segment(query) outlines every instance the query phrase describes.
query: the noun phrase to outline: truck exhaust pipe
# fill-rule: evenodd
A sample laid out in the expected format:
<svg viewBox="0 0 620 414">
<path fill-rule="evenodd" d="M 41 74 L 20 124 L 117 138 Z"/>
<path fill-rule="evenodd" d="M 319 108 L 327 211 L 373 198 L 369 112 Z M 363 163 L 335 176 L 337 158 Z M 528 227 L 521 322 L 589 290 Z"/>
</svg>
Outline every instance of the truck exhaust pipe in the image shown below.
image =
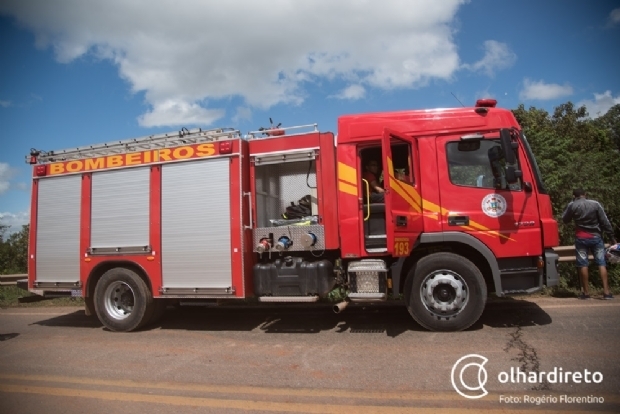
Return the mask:
<svg viewBox="0 0 620 414">
<path fill-rule="evenodd" d="M 345 310 L 344 309 L 348 306 L 349 302 L 348 298 L 343 301 L 333 306 L 333 311 L 337 314 L 338 314 Z"/>
</svg>

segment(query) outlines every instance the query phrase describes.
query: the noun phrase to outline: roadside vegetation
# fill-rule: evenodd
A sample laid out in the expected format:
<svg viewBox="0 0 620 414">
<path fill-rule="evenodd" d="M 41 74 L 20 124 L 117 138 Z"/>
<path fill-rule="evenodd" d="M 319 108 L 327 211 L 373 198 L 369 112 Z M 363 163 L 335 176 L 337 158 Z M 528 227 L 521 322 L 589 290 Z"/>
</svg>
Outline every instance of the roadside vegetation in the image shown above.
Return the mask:
<svg viewBox="0 0 620 414">
<path fill-rule="evenodd" d="M 40 300 L 43 299 L 29 292 L 23 290 L 14 285 L 9 285 L 7 286 L 0 286 L 0 308 L 13 307 L 30 307 L 53 306 L 83 306 L 85 301 L 81 298 L 74 298 L 68 297 L 48 299 Z"/>
<path fill-rule="evenodd" d="M 572 190 L 581 186 L 587 193 L 588 197 L 599 201 L 604 208 L 613 226 L 616 239 L 620 241 L 620 104 L 614 106 L 605 114 L 595 119 L 590 118 L 585 107 L 576 108 L 572 103 L 568 102 L 557 107 L 552 114 L 534 107 L 527 109 L 522 105 L 513 111 L 524 132 L 537 159 L 546 188 L 551 197 L 554 215 L 559 224 L 560 245 L 572 245 L 574 241 L 574 228 L 573 224 L 565 225 L 560 221 L 566 205 L 572 200 Z M 580 290 L 579 280 L 574 263 L 560 263 L 561 284 L 550 292 L 555 295 L 571 295 Z M 608 265 L 610 289 L 617 295 L 620 291 L 620 265 Z M 597 266 L 591 265 L 589 272 L 592 293 L 602 292 L 602 285 Z"/>
<path fill-rule="evenodd" d="M 605 114 L 594 119 L 590 118 L 585 107 L 576 108 L 570 101 L 557 107 L 553 113 L 533 107 L 527 109 L 522 105 L 513 111 L 524 132 L 537 159 L 545 185 L 553 204 L 553 212 L 560 225 L 560 245 L 573 245 L 573 226 L 561 224 L 561 216 L 567 204 L 572 198 L 572 189 L 580 187 L 588 192 L 588 197 L 598 200 L 604 208 L 614 228 L 616 239 L 620 240 L 620 104 L 614 106 Z M 25 225 L 18 233 L 8 234 L 8 226 L 0 221 L 0 274 L 19 274 L 27 272 L 27 262 L 29 226 Z M 83 304 L 82 299 L 64 298 L 19 304 L 18 298 L 31 295 L 15 286 L 0 286 L 0 307 L 13 306 L 34 306 Z M 580 288 L 574 263 L 560 263 L 561 282 L 557 288 L 546 290 L 542 293 L 557 296 L 574 296 Z M 609 265 L 608 269 L 610 286 L 614 293 L 620 293 L 620 265 Z M 591 291 L 595 294 L 601 291 L 602 286 L 597 267 L 591 265 L 590 272 Z"/>
</svg>

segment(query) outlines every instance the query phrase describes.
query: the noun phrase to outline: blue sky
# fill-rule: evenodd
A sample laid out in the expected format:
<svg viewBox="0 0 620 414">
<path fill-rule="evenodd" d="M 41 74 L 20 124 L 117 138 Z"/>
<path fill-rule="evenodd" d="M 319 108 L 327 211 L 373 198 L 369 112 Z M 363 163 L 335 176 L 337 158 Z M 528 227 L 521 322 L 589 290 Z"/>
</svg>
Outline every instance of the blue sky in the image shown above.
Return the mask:
<svg viewBox="0 0 620 414">
<path fill-rule="evenodd" d="M 321 130 L 334 132 L 339 115 L 366 112 L 460 106 L 458 100 L 469 106 L 482 97 L 496 97 L 500 106 L 513 109 L 520 104 L 549 110 L 566 101 L 585 106 L 594 118 L 620 102 L 620 1 L 531 0 L 509 1 L 478 0 L 310 1 L 291 0 L 169 1 L 4 0 L 0 5 L 0 191 L 0 222 L 18 228 L 29 221 L 30 167 L 23 161 L 30 148 L 56 150 L 195 127 L 234 127 L 244 132 L 268 125 L 269 116 L 286 126 L 318 123 Z"/>
</svg>

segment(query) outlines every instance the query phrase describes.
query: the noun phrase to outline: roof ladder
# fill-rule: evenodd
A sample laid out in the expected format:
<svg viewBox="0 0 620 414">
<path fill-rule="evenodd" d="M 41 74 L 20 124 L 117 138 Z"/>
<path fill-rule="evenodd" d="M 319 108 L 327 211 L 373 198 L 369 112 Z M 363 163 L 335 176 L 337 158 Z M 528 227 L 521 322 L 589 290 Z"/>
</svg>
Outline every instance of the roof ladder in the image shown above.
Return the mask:
<svg viewBox="0 0 620 414">
<path fill-rule="evenodd" d="M 136 152 L 153 149 L 177 147 L 185 145 L 237 138 L 242 137 L 239 131 L 232 128 L 220 128 L 205 130 L 198 128 L 190 130 L 184 128 L 179 131 L 148 136 L 87 146 L 47 152 L 40 150 L 37 159 L 37 163 L 45 163 L 83 159 L 103 156 Z M 26 157 L 26 162 L 30 162 L 30 157 Z"/>
</svg>

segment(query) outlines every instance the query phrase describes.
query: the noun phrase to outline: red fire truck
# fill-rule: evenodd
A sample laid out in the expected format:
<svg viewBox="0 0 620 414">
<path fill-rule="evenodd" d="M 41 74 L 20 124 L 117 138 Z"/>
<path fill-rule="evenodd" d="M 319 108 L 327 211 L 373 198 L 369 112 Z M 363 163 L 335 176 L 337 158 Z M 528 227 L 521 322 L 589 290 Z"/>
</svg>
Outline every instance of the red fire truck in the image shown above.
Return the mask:
<svg viewBox="0 0 620 414">
<path fill-rule="evenodd" d="M 28 290 L 44 296 L 70 295 L 84 297 L 87 314 L 96 313 L 103 325 L 113 331 L 132 331 L 155 322 L 169 303 L 254 299 L 260 302 L 319 302 L 336 288 L 343 298 L 333 306 L 337 313 L 351 302 L 369 303 L 402 298 L 413 318 L 424 328 L 439 331 L 465 330 L 478 320 L 485 306 L 489 290 L 501 295 L 533 292 L 558 283 L 557 259 L 551 248 L 558 244 L 558 231 L 547 192 L 528 142 L 511 112 L 497 107 L 495 100 L 480 100 L 472 107 L 345 115 L 338 119 L 337 134 L 319 131 L 316 125 L 261 130 L 242 135 L 235 129 L 187 130 L 59 151 L 32 151 L 27 160 L 33 165 Z M 375 198 L 364 166 L 375 162 L 383 195 Z"/>
</svg>

